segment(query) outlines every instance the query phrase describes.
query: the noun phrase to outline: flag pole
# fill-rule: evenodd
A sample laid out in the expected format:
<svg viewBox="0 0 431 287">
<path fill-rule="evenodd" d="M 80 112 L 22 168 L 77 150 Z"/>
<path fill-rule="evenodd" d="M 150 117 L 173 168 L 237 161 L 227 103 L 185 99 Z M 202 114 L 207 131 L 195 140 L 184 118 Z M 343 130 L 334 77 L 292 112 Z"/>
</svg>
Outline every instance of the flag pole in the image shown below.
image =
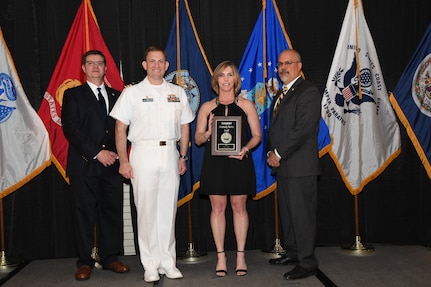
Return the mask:
<svg viewBox="0 0 431 287">
<path fill-rule="evenodd" d="M 90 50 L 90 46 L 89 41 L 90 43 L 89 30 L 88 9 L 88 0 L 83 0 L 84 6 L 84 12 L 85 18 L 84 16 L 85 24 L 85 43 L 86 51 Z M 94 228 L 94 244 L 92 250 L 91 256 L 95 261 L 95 266 L 96 268 L 100 268 L 102 267 L 100 263 L 100 255 L 98 254 L 97 237 L 97 226 L 95 223 Z"/>
<path fill-rule="evenodd" d="M 201 252 L 194 249 L 193 236 L 192 217 L 191 200 L 187 201 L 188 231 L 188 241 L 187 248 L 186 252 L 178 257 L 178 260 L 185 262 L 192 263 L 198 263 L 205 259 L 205 256 L 208 254 L 205 252 Z M 181 65 L 181 37 L 180 37 L 179 0 L 176 0 L 176 40 L 177 46 L 176 44 L 177 58 L 177 66 L 178 84 L 181 88 L 182 84 Z M 188 7 L 187 0 L 184 0 L 184 4 Z"/>
<path fill-rule="evenodd" d="M 357 11 L 358 7 L 358 0 L 357 0 L 354 1 L 355 17 L 355 23 L 356 30 L 355 28 L 356 36 L 355 34 L 356 48 L 356 52 L 355 50 L 356 56 L 357 65 L 356 72 L 359 79 L 360 77 L 361 65 L 360 61 L 359 52 L 359 39 L 358 20 L 358 15 Z M 359 80 L 358 83 L 359 88 L 358 93 L 359 99 L 362 99 L 362 90 L 361 83 Z M 361 7 L 363 7 L 362 4 L 361 2 Z"/>
<path fill-rule="evenodd" d="M 362 243 L 360 235 L 359 226 L 358 196 L 357 193 L 354 197 L 354 202 L 355 224 L 355 236 L 354 243 L 350 245 L 345 246 L 341 247 L 346 250 L 355 255 L 365 255 L 369 253 L 374 251 L 374 247 Z M 359 38 L 357 10 L 358 8 L 358 1 L 362 0 L 354 0 L 354 4 L 356 28 L 356 33 L 355 37 L 356 43 L 356 49 L 357 69 L 356 73 L 360 79 L 360 68 L 359 45 Z M 361 100 L 362 98 L 362 94 L 361 83 L 362 82 L 358 81 L 359 89 L 358 93 Z"/>
<path fill-rule="evenodd" d="M 180 29 L 179 10 L 179 0 L 176 0 L 176 36 L 177 40 L 176 41 L 177 45 L 176 49 L 177 53 L 177 74 L 178 80 L 177 78 L 178 84 L 181 88 L 182 87 L 182 83 L 181 66 L 181 46 Z"/>
<path fill-rule="evenodd" d="M 354 195 L 354 201 L 355 223 L 355 239 L 353 244 L 342 246 L 342 248 L 349 252 L 349 253 L 353 255 L 357 255 L 361 256 L 369 254 L 369 253 L 374 251 L 374 247 L 371 246 L 366 244 L 361 243 L 361 239 L 359 229 L 359 221 L 358 200 L 358 195 Z"/>
<path fill-rule="evenodd" d="M 14 267 L 15 267 L 19 264 L 15 263 L 10 263 L 7 259 L 5 253 L 5 245 L 4 226 L 3 207 L 3 200 L 1 197 L 0 202 L 0 229 L 1 235 L 0 233 L 1 239 L 1 253 L 0 268 L 3 269 L 8 269 Z"/>
<path fill-rule="evenodd" d="M 98 252 L 97 235 L 97 226 L 95 223 L 94 228 L 94 245 L 92 249 L 91 257 L 95 260 L 95 267 L 98 268 L 102 268 L 102 266 L 100 263 L 100 256 Z"/>
<path fill-rule="evenodd" d="M 285 251 L 282 246 L 279 234 L 279 219 L 278 198 L 278 192 L 276 188 L 273 192 L 274 196 L 274 219 L 275 235 L 275 239 L 273 248 L 269 250 L 264 248 L 263 252 L 270 253 L 272 258 L 273 257 L 278 257 L 281 255 L 285 254 Z"/>
<path fill-rule="evenodd" d="M 274 247 L 270 250 L 263 250 L 263 251 L 277 256 L 285 253 L 285 251 L 281 245 L 280 242 L 278 220 L 279 216 L 278 209 L 278 199 L 277 188 L 274 191 L 274 211 L 275 239 L 275 243 Z M 264 77 L 263 81 L 265 84 L 268 77 L 267 73 L 267 69 L 266 40 L 266 0 L 262 0 L 262 25 L 263 25 L 262 29 L 263 33 L 262 32 L 263 38 L 263 67 L 264 71 L 263 76 Z M 266 96 L 267 91 L 265 87 L 263 90 L 264 96 Z M 271 1 L 273 0 L 268 0 Z"/>
<path fill-rule="evenodd" d="M 201 252 L 194 249 L 193 237 L 192 218 L 191 201 L 190 199 L 187 203 L 188 217 L 188 242 L 187 246 L 188 248 L 186 252 L 177 258 L 180 260 L 184 262 L 192 263 L 196 263 L 200 262 L 204 260 L 207 254 L 206 252 Z"/>
</svg>

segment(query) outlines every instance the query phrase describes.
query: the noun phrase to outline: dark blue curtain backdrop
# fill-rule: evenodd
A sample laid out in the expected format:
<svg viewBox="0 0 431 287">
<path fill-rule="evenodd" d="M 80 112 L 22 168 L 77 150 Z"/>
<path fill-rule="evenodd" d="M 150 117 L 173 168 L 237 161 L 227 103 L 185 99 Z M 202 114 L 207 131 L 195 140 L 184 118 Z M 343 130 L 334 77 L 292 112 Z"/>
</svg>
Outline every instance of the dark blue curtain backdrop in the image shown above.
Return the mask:
<svg viewBox="0 0 431 287">
<path fill-rule="evenodd" d="M 405 131 L 404 127 L 400 125 L 402 137 L 402 153 L 379 177 L 367 185 L 358 196 L 360 234 L 363 242 L 378 244 L 428 244 L 431 240 L 431 183 Z M 25 186 L 3 199 L 5 249 L 7 257 L 29 259 L 75 257 L 73 221 L 70 204 L 71 198 L 68 187 L 53 165 Z M 37 111 L 81 0 L 0 0 L 0 24 L 26 94 Z M 150 44 L 166 45 L 175 10 L 175 0 L 93 0 L 92 4 L 104 39 L 117 64 L 122 66 L 125 84 L 141 80 L 144 76 L 141 64 L 145 48 Z M 305 76 L 323 92 L 346 10 L 348 0 L 315 1 L 309 0 L 278 0 L 277 4 L 292 45 L 302 53 Z M 387 88 L 393 90 L 431 20 L 431 1 L 415 0 L 397 2 L 388 0 L 363 0 L 364 12 L 376 47 Z M 221 61 L 230 60 L 239 65 L 261 8 L 261 0 L 189 0 L 189 5 L 203 46 L 213 69 Z M 322 173 L 319 183 L 318 245 L 341 245 L 352 243 L 355 236 L 354 199 L 344 185 L 329 154 L 321 159 Z M 249 200 L 250 225 L 247 249 L 272 248 L 275 239 L 274 220 L 274 198 L 272 194 L 258 201 Z M 193 225 L 193 241 L 197 250 L 214 251 L 209 222 L 210 203 L 197 193 L 191 202 L 191 213 Z M 177 220 L 177 245 L 180 252 L 188 246 L 188 204 L 179 208 Z M 227 250 L 235 249 L 231 217 L 228 211 Z"/>
</svg>

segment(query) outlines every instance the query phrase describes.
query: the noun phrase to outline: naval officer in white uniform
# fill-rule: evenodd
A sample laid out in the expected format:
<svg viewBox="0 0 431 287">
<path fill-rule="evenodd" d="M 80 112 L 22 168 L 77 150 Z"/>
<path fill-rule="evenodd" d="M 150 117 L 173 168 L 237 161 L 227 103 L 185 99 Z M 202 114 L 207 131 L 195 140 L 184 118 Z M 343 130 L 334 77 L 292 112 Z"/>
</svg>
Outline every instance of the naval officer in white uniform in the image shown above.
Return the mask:
<svg viewBox="0 0 431 287">
<path fill-rule="evenodd" d="M 116 143 L 120 166 L 119 171 L 121 175 L 131 179 L 137 212 L 138 241 L 140 252 L 140 260 L 145 270 L 144 279 L 147 283 L 160 280 L 159 274 L 163 274 L 172 279 L 183 278 L 182 274 L 176 266 L 176 255 L 175 222 L 180 178 L 186 171 L 187 152 L 189 144 L 190 130 L 189 123 L 194 120 L 194 114 L 191 109 L 185 92 L 181 87 L 167 82 L 163 77 L 169 66 L 165 52 L 161 47 L 151 46 L 146 51 L 142 66 L 147 72 L 145 79 L 137 84 L 125 88 L 116 103 L 110 114 L 116 121 Z M 127 139 L 131 142 L 130 161 L 127 151 Z"/>
</svg>

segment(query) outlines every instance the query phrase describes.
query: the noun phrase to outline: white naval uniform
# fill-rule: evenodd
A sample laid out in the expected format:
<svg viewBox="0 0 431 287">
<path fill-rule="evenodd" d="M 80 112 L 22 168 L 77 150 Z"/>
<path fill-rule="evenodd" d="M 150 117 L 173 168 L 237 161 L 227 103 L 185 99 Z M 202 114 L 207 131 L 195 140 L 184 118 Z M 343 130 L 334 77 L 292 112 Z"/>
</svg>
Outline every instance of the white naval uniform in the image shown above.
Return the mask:
<svg viewBox="0 0 431 287">
<path fill-rule="evenodd" d="M 146 78 L 138 84 L 125 88 L 109 115 L 130 126 L 127 138 L 132 144 L 130 156 L 130 161 L 133 171 L 132 183 L 135 203 L 137 210 L 138 240 L 141 262 L 145 270 L 162 268 L 169 269 L 176 265 L 176 258 L 175 221 L 180 179 L 178 167 L 179 154 L 177 147 L 177 142 L 181 137 L 180 125 L 189 123 L 194 120 L 194 114 L 191 109 L 185 91 L 179 86 L 169 83 L 164 80 L 162 85 L 154 86 Z M 167 145 L 160 145 L 160 141 L 165 141 Z"/>
</svg>

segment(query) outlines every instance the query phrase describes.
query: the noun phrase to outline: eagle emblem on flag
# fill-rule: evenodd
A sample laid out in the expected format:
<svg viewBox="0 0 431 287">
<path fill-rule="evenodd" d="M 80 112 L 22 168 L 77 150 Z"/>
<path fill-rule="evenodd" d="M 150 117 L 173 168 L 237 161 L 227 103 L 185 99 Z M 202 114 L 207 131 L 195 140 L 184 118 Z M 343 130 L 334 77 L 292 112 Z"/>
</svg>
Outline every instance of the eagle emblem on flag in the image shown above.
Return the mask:
<svg viewBox="0 0 431 287">
<path fill-rule="evenodd" d="M 359 107 L 362 103 L 367 102 L 377 104 L 372 95 L 372 91 L 366 88 L 372 87 L 372 77 L 371 72 L 369 68 L 365 68 L 361 70 L 360 75 L 358 80 L 357 71 L 356 56 L 355 56 L 349 69 L 343 74 L 344 70 L 341 68 L 338 69 L 332 79 L 334 85 L 338 90 L 335 95 L 335 103 L 339 106 L 344 108 L 344 113 L 349 113 L 360 114 L 360 107 Z M 359 84 L 361 85 L 362 93 L 362 97 L 359 96 Z"/>
</svg>

